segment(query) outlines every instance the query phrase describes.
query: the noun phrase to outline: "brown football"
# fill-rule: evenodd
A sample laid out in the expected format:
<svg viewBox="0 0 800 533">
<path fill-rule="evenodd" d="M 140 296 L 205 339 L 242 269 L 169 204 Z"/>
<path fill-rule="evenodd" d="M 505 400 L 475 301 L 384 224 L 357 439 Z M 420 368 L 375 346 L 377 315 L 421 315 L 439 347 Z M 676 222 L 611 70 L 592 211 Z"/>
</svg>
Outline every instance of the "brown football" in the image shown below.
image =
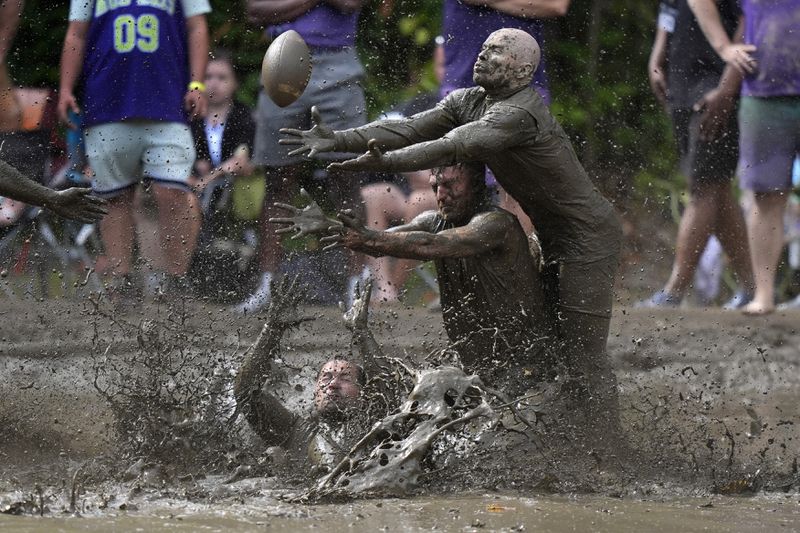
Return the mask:
<svg viewBox="0 0 800 533">
<path fill-rule="evenodd" d="M 312 68 L 310 51 L 302 37 L 295 30 L 289 30 L 279 35 L 269 46 L 262 62 L 261 81 L 265 91 L 276 105 L 285 107 L 293 103 L 301 96 L 309 81 Z"/>
</svg>

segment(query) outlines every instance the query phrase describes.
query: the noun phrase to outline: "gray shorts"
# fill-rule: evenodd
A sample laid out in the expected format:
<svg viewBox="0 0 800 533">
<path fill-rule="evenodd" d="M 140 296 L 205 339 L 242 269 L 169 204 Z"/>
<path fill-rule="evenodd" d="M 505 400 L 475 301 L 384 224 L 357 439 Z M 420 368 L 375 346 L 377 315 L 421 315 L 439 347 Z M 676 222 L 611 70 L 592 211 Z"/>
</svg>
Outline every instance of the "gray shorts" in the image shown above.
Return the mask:
<svg viewBox="0 0 800 533">
<path fill-rule="evenodd" d="M 311 125 L 310 108 L 316 104 L 324 122 L 336 130 L 358 127 L 366 123 L 366 103 L 361 83 L 365 73 L 353 48 L 346 48 L 341 50 L 325 51 L 312 50 L 312 74 L 307 88 L 298 100 L 289 106 L 281 108 L 274 104 L 262 90 L 259 96 L 256 117 L 256 130 L 253 162 L 258 165 L 277 167 L 292 165 L 303 161 L 302 157 L 287 155 L 295 146 L 283 146 L 278 143 L 280 128 L 310 129 Z M 335 160 L 344 158 L 341 154 L 321 154 L 322 159 Z"/>
<path fill-rule="evenodd" d="M 739 119 L 741 133 L 740 140 L 739 176 L 741 188 L 763 193 L 788 190 L 792 188 L 792 169 L 795 158 L 800 156 L 800 96 L 773 97 L 765 98 L 744 96 L 741 100 Z"/>
<path fill-rule="evenodd" d="M 159 185 L 189 190 L 188 182 L 195 158 L 194 144 L 189 127 L 184 123 L 148 121 L 127 121 L 96 125 L 85 130 L 86 153 L 93 173 L 92 189 L 96 194 L 106 197 L 114 197 L 143 179 L 149 180 Z"/>
</svg>

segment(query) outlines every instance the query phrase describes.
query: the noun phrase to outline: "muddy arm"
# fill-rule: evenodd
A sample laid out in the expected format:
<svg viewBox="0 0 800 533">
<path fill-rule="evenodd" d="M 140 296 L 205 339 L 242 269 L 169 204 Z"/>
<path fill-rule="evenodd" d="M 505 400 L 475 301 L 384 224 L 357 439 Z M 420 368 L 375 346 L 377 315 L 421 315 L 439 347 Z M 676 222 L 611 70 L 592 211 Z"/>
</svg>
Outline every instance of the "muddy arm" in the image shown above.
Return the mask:
<svg viewBox="0 0 800 533">
<path fill-rule="evenodd" d="M 413 229 L 409 231 L 374 231 L 367 228 L 358 220 L 345 213 L 339 214 L 344 226 L 341 233 L 324 238 L 323 242 L 339 244 L 348 248 L 375 256 L 389 256 L 420 260 L 429 260 L 449 258 L 464 258 L 487 252 L 502 245 L 509 226 L 509 219 L 498 212 L 478 214 L 467 225 L 434 233 L 429 230 Z M 428 212 L 416 217 L 423 220 L 431 218 L 433 212 Z M 421 228 L 425 224 L 416 224 L 411 228 Z"/>
<path fill-rule="evenodd" d="M 267 319 L 256 341 L 247 351 L 243 362 L 236 376 L 234 384 L 234 393 L 237 403 L 237 409 L 244 414 L 252 428 L 269 445 L 281 445 L 289 436 L 289 430 L 296 422 L 296 417 L 272 394 L 263 389 L 273 375 L 273 366 L 280 355 L 280 344 L 285 331 L 307 319 L 297 316 L 297 305 L 303 297 L 303 291 L 297 289 L 297 277 L 289 283 L 285 278 L 272 287 L 272 298 Z"/>
<path fill-rule="evenodd" d="M 56 191 L 40 184 L 26 177 L 13 167 L 0 160 L 0 196 L 6 196 L 15 200 L 49 209 L 62 216 L 84 222 L 92 222 L 101 218 L 106 214 L 105 201 L 91 195 L 89 189 L 73 188 L 62 191 Z"/>
<path fill-rule="evenodd" d="M 383 153 L 385 146 L 378 137 L 366 142 L 368 151 L 357 158 L 329 165 L 329 170 L 364 171 L 407 172 L 451 165 L 466 161 L 484 161 L 500 152 L 513 148 L 538 133 L 538 124 L 528 113 L 521 109 L 506 106 L 486 114 L 480 119 L 454 128 L 441 138 L 414 144 Z"/>
</svg>

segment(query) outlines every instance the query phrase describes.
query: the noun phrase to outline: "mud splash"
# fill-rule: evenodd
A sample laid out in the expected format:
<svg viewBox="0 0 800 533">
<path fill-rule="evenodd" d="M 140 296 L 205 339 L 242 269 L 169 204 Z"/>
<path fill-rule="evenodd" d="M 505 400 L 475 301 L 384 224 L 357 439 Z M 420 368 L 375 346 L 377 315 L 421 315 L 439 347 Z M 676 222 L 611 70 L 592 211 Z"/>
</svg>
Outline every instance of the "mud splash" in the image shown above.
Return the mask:
<svg viewBox="0 0 800 533">
<path fill-rule="evenodd" d="M 534 434 L 510 413 L 496 413 L 497 430 L 480 439 L 466 427 L 431 448 L 459 445 L 470 447 L 466 459 L 442 461 L 421 459 L 418 495 L 484 490 L 527 494 L 594 493 L 626 499 L 618 505 L 636 507 L 630 500 L 698 497 L 706 500 L 687 504 L 692 510 L 713 499 L 715 507 L 728 505 L 715 494 L 773 493 L 776 500 L 798 503 L 800 440 L 796 407 L 800 398 L 800 343 L 795 314 L 755 320 L 713 311 L 640 312 L 622 309 L 615 317 L 609 346 L 620 385 L 624 444 L 612 450 L 594 448 L 557 423 L 558 413 L 543 411 L 538 397 L 529 398 L 520 405 L 526 417 L 541 420 Z M 68 513 L 145 523 L 171 507 L 184 516 L 216 512 L 220 505 L 245 511 L 265 500 L 294 517 L 294 526 L 326 516 L 327 511 L 286 503 L 301 496 L 315 481 L 283 476 L 270 462 L 270 454 L 245 427 L 233 426 L 225 437 L 232 439 L 217 449 L 219 461 L 198 461 L 193 453 L 209 443 L 187 433 L 188 443 L 165 441 L 166 460 L 138 451 L 124 453 L 117 411 L 94 389 L 93 352 L 119 366 L 142 364 L 144 346 L 156 341 L 214 355 L 230 368 L 260 327 L 257 318 L 227 324 L 224 309 L 199 304 L 176 322 L 188 336 L 176 343 L 139 327 L 143 315 L 127 317 L 138 327 L 126 332 L 109 323 L 93 325 L 88 308 L 86 314 L 29 303 L 15 312 L 25 319 L 2 331 L 0 346 L 0 416 L 4 430 L 0 436 L 0 498 L 4 512 L 52 516 Z M 276 392 L 299 413 L 309 404 L 314 369 L 333 352 L 346 352 L 349 341 L 334 310 L 316 309 L 317 321 L 286 339 L 286 383 Z M 444 343 L 440 324 L 423 310 L 395 310 L 375 312 L 383 326 L 376 334 L 386 353 L 414 362 Z M 378 438 L 358 449 L 351 464 L 380 465 Z M 226 483 L 237 467 L 260 463 L 259 477 Z M 142 314 L 152 321 L 166 318 L 163 309 L 147 309 Z M 665 503 L 670 512 L 683 512 L 683 504 Z M 362 515 L 370 504 L 352 504 Z M 250 520 L 243 515 L 229 518 L 234 522 Z M 477 404 L 461 399 L 467 411 Z M 456 391 L 470 390 L 466 382 Z M 757 504 L 741 503 L 743 510 Z"/>
</svg>

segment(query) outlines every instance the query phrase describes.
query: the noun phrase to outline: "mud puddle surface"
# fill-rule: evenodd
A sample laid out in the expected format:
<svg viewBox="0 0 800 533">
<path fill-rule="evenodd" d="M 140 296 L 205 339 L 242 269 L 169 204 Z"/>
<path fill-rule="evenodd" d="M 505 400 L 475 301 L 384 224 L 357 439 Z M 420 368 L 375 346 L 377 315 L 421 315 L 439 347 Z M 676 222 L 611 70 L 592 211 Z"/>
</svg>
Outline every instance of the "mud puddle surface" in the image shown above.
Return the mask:
<svg viewBox="0 0 800 533">
<path fill-rule="evenodd" d="M 332 505 L 301 505 L 287 504 L 267 495 L 251 498 L 244 502 L 229 501 L 211 505 L 164 500 L 138 511 L 105 513 L 101 516 L 65 517 L 0 517 L 0 529 L 12 533 L 55 531 L 71 532 L 114 531 L 207 531 L 211 532 L 282 531 L 343 531 L 364 532 L 387 531 L 409 532 L 424 531 L 537 531 L 548 532 L 589 531 L 623 533 L 660 532 L 729 532 L 800 531 L 800 507 L 797 495 L 761 496 L 750 498 L 721 497 L 643 500 L 639 499 L 618 499 L 584 495 L 569 497 L 554 496 L 532 497 L 489 494 L 455 497 L 423 497 L 361 501 Z"/>
<path fill-rule="evenodd" d="M 213 531 L 288 530 L 416 531 L 434 529 L 461 531 L 536 529 L 546 531 L 798 531 L 800 433 L 800 314 L 790 313 L 755 319 L 713 310 L 644 311 L 621 308 L 615 312 L 608 349 L 619 381 L 622 426 L 621 447 L 606 451 L 557 439 L 544 448 L 530 445 L 523 435 L 485 444 L 475 456 L 422 476 L 421 489 L 409 498 L 348 501 L 327 505 L 293 503 L 314 481 L 281 478 L 270 473 L 226 484 L 244 456 L 257 457 L 262 450 L 247 431 L 218 431 L 208 422 L 231 409 L 225 382 L 242 351 L 253 340 L 261 324 L 259 317 L 235 318 L 222 308 L 198 304 L 181 315 L 159 308 L 146 308 L 123 318 L 136 326 L 144 319 L 167 324 L 165 331 L 99 321 L 76 302 L 7 302 L 0 333 L 0 505 L 25 516 L 0 515 L 2 531 L 83 531 L 180 529 Z M 315 371 L 324 360 L 347 353 L 350 338 L 335 309 L 314 308 L 315 321 L 285 337 L 284 353 L 288 379 L 278 395 L 297 413 L 308 409 Z M 119 424 L 120 405 L 110 403 L 108 383 L 128 385 L 123 400 L 128 401 L 145 381 L 120 381 L 127 369 L 137 367 L 136 379 L 158 376 L 154 366 L 175 362 L 140 357 L 142 344 L 161 354 L 160 346 L 180 346 L 188 371 L 162 384 L 168 393 L 185 383 L 207 383 L 199 390 L 204 401 L 193 406 L 166 404 L 170 411 L 145 410 L 127 426 Z M 417 362 L 445 343 L 439 315 L 420 309 L 376 309 L 374 333 L 387 354 Z M 144 447 L 122 450 L 123 433 L 157 435 L 161 423 L 172 425 L 159 442 L 167 459 L 138 461 L 152 451 Z M 224 438 L 218 450 L 201 439 Z M 160 424 L 145 425 L 155 416 Z"/>
</svg>

